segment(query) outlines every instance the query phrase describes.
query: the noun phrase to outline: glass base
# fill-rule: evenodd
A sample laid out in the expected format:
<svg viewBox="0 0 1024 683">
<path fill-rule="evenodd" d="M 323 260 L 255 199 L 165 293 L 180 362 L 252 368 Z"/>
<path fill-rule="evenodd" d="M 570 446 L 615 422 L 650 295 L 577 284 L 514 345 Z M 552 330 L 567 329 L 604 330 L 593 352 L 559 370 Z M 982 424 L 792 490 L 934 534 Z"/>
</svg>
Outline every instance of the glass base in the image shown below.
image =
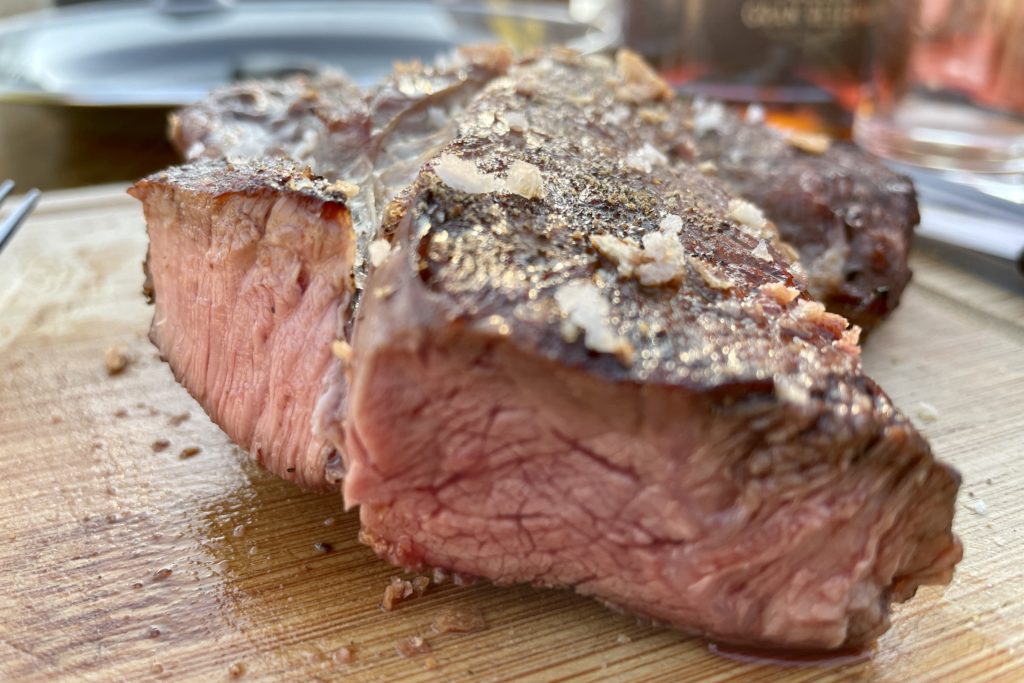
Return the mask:
<svg viewBox="0 0 1024 683">
<path fill-rule="evenodd" d="M 1003 113 L 978 108 L 965 103 L 948 101 L 912 94 L 904 98 L 892 114 L 883 116 L 870 111 L 870 106 L 862 107 L 854 123 L 854 139 L 862 147 L 879 156 L 924 167 L 986 173 L 1024 173 L 1024 120 Z"/>
</svg>

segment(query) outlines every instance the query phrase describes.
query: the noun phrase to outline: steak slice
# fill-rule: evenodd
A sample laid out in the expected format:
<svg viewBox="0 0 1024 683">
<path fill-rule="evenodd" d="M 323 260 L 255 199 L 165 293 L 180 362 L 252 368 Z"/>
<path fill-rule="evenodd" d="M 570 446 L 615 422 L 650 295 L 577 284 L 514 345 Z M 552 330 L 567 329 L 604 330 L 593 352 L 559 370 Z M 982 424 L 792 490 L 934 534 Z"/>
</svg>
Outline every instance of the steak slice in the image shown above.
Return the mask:
<svg viewBox="0 0 1024 683">
<path fill-rule="evenodd" d="M 233 441 L 250 451 L 261 464 L 283 477 L 310 488 L 323 488 L 333 445 L 311 429 L 313 411 L 324 395 L 341 389 L 339 361 L 331 355 L 331 343 L 339 337 L 354 289 L 355 239 L 344 191 L 292 164 L 278 161 L 206 161 L 158 173 L 137 183 L 129 192 L 143 202 L 150 242 L 147 260 L 148 286 L 157 306 L 149 335 L 180 381 Z"/>
<path fill-rule="evenodd" d="M 369 276 L 356 323 L 344 416 L 347 472 L 343 486 L 346 506 L 359 505 L 364 540 L 390 562 L 411 569 L 439 567 L 504 583 L 567 586 L 612 605 L 716 640 L 785 648 L 861 647 L 887 628 L 889 602 L 908 599 L 919 585 L 948 582 L 962 549 L 950 529 L 959 475 L 936 460 L 922 437 L 861 369 L 855 329 L 808 298 L 784 253 L 773 246 L 761 215 L 688 163 L 671 161 L 646 149 L 652 127 L 638 111 L 667 95 L 654 75 L 620 59 L 618 77 L 603 60 L 561 56 L 525 62 L 489 84 L 460 117 L 459 135 L 388 211 L 393 247 Z"/>
</svg>

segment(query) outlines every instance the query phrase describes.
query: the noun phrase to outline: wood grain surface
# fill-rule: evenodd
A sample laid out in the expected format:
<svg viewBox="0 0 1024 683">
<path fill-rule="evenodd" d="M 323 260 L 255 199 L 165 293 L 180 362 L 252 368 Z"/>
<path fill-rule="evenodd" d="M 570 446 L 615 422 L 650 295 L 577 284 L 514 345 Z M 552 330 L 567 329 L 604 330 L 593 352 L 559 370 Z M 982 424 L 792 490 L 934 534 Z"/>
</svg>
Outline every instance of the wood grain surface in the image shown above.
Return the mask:
<svg viewBox="0 0 1024 683">
<path fill-rule="evenodd" d="M 119 187 L 51 194 L 0 258 L 0 680 L 404 680 L 885 681 L 1024 680 L 1024 298 L 920 252 L 915 257 L 916 278 L 897 314 L 866 345 L 865 362 L 870 372 L 927 434 L 939 455 L 959 467 L 964 479 L 955 524 L 967 550 L 953 582 L 947 589 L 928 589 L 895 611 L 893 628 L 879 640 L 869 660 L 837 668 L 798 668 L 738 662 L 711 654 L 705 641 L 643 625 L 566 591 L 441 585 L 385 614 L 377 607 L 389 578 L 399 574 L 358 543 L 356 515 L 343 512 L 339 496 L 307 494 L 263 472 L 230 443 L 175 381 L 145 337 L 151 313 L 140 294 L 145 237 L 140 208 Z M 428 625 L 443 607 L 481 610 L 489 627 L 480 633 L 434 635 Z M 418 633 L 431 645 L 432 652 L 404 659 L 395 651 L 396 640 Z M 118 376 L 108 376 L 103 353 L 121 343 L 133 362 Z"/>
</svg>

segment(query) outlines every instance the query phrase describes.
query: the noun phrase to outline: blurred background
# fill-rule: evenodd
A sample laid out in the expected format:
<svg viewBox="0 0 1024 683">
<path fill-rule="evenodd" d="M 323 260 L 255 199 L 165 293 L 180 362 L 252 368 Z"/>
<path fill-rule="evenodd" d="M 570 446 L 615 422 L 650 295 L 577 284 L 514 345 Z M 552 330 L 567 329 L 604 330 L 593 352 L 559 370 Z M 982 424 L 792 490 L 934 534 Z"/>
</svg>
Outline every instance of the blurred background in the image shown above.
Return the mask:
<svg viewBox="0 0 1024 683">
<path fill-rule="evenodd" d="M 0 4 L 0 178 L 14 178 L 20 185 L 51 189 L 133 179 L 176 161 L 165 137 L 167 112 L 230 80 L 314 71 L 326 65 L 340 66 L 365 85 L 386 74 L 394 60 L 430 59 L 460 43 L 500 40 L 521 48 L 564 42 L 589 53 L 627 44 L 651 60 L 680 92 L 724 100 L 778 126 L 855 141 L 872 152 L 914 169 L 942 169 L 940 177 L 1019 206 L 1024 198 L 1024 0 L 582 0 L 378 1 L 334 0 L 3 0 Z"/>
</svg>

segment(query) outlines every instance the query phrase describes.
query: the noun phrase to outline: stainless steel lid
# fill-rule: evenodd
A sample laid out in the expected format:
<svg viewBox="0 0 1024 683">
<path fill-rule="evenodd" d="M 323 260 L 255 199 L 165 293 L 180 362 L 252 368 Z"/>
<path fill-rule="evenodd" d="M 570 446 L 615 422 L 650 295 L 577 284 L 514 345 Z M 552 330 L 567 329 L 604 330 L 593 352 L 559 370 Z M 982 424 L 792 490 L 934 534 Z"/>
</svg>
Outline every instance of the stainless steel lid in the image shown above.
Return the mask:
<svg viewBox="0 0 1024 683">
<path fill-rule="evenodd" d="M 535 2 L 360 2 L 189 0 L 162 0 L 151 3 L 100 2 L 31 14 L 0 22 L 0 99 L 94 106 L 124 105 L 137 106 L 181 105 L 198 99 L 212 87 L 245 76 L 259 76 L 331 65 L 342 67 L 359 82 L 369 83 L 389 72 L 395 60 L 430 59 L 460 44 L 500 39 L 526 47 L 547 43 L 566 43 L 588 52 L 603 49 L 617 41 L 616 28 L 573 22 L 564 6 Z"/>
</svg>

